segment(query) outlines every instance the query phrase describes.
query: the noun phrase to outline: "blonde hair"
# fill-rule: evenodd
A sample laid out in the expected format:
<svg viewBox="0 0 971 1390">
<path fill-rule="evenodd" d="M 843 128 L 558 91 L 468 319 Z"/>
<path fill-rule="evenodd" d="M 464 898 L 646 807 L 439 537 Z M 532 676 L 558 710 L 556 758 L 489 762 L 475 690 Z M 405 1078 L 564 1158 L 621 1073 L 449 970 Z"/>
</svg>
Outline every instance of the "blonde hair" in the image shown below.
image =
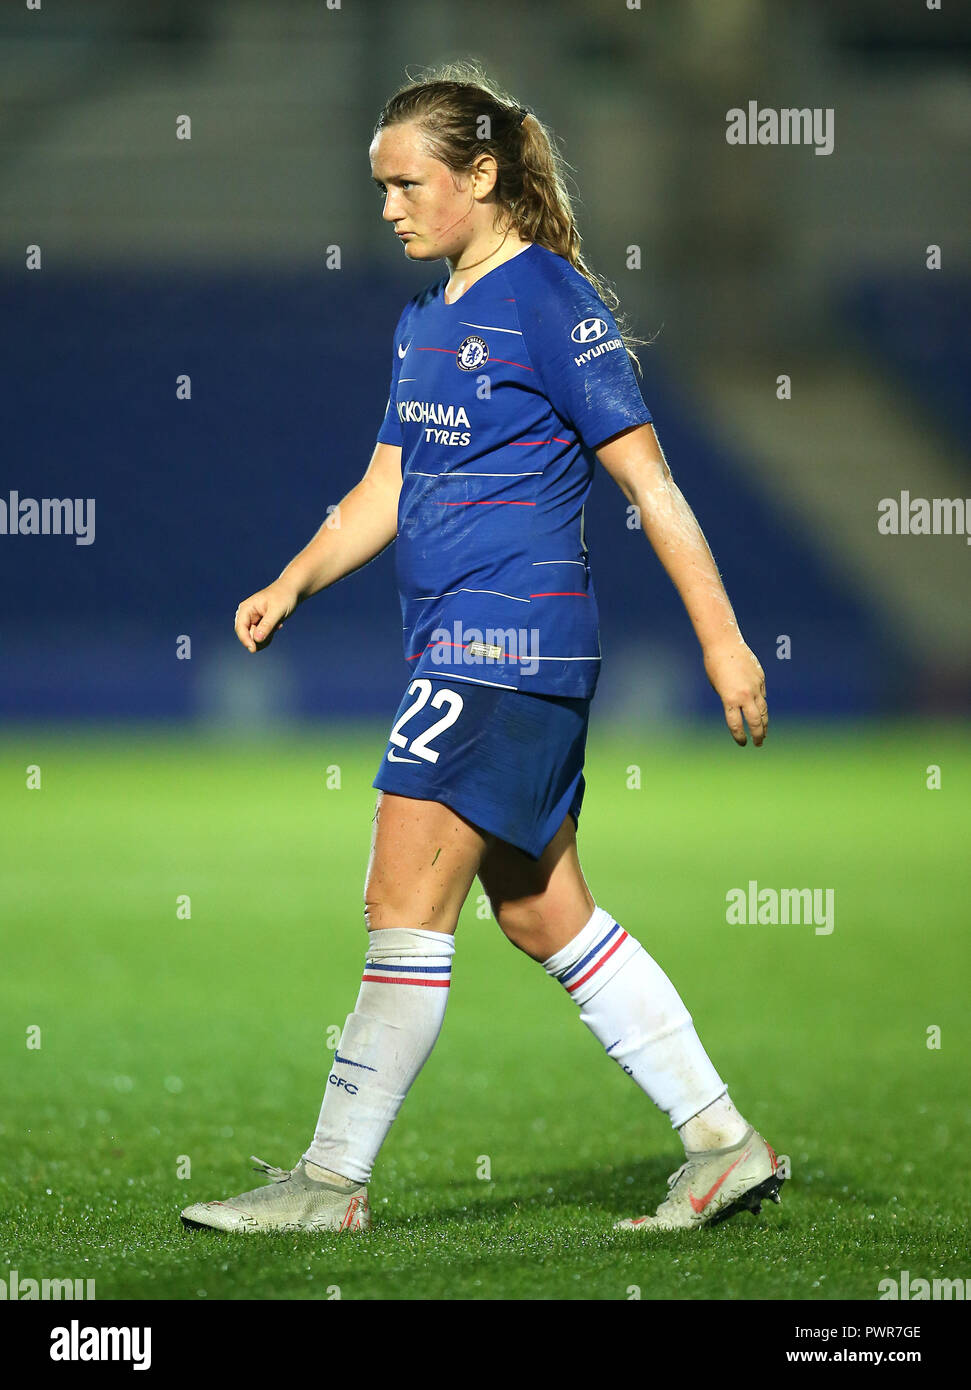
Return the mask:
<svg viewBox="0 0 971 1390">
<path fill-rule="evenodd" d="M 538 243 L 567 260 L 593 286 L 613 315 L 628 355 L 637 371 L 642 371 L 634 348 L 649 341 L 633 336 L 613 288 L 585 263 L 566 180 L 568 165 L 556 147 L 553 135 L 529 108 L 523 108 L 485 74 L 480 63 L 474 60 L 446 64 L 430 71 L 420 80 L 410 80 L 385 102 L 373 134 L 392 125 L 415 122 L 428 153 L 458 175 L 470 173 L 477 157 L 487 151 L 497 163 L 495 194 L 499 213 L 523 240 Z"/>
</svg>

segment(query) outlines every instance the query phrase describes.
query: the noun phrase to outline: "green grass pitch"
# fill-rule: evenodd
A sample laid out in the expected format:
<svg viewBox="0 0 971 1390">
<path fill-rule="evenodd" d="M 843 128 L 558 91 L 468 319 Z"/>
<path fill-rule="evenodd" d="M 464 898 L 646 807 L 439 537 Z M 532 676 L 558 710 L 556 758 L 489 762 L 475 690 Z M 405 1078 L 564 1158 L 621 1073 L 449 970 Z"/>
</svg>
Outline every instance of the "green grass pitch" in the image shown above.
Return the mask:
<svg viewBox="0 0 971 1390">
<path fill-rule="evenodd" d="M 596 899 L 651 951 L 675 982 L 739 1108 L 793 1164 L 782 1204 L 705 1231 L 653 1237 L 610 1229 L 615 1218 L 654 1210 L 682 1153 L 668 1122 L 590 1036 L 570 999 L 476 910 L 476 882 L 459 924 L 451 994 L 442 1035 L 380 1153 L 371 1187 L 374 1228 L 366 1236 L 244 1236 L 183 1230 L 180 1208 L 259 1185 L 248 1155 L 292 1167 L 312 1133 L 329 1065 L 327 1029 L 354 1008 L 366 942 L 361 903 L 375 794 L 370 785 L 387 730 L 336 727 L 273 738 L 255 732 L 214 742 L 191 733 L 8 731 L 0 744 L 3 952 L 0 992 L 6 1100 L 0 1120 L 0 1276 L 95 1278 L 98 1299 L 466 1299 L 790 1299 L 876 1299 L 884 1277 L 966 1278 L 969 1199 L 968 1002 L 971 739 L 952 725 L 812 728 L 775 721 L 766 747 L 737 749 L 724 729 L 672 734 L 598 732 L 594 713 L 580 832 L 581 861 Z M 835 927 L 727 924 L 724 895 L 753 879 L 761 886 L 834 888 Z M 941 766 L 941 789 L 926 787 L 928 765 Z M 641 790 L 626 788 L 629 765 L 640 765 Z M 40 767 L 41 789 L 27 790 L 28 766 Z M 177 916 L 179 895 L 190 895 L 191 919 Z M 331 766 L 340 766 L 341 788 L 326 786 Z"/>
</svg>

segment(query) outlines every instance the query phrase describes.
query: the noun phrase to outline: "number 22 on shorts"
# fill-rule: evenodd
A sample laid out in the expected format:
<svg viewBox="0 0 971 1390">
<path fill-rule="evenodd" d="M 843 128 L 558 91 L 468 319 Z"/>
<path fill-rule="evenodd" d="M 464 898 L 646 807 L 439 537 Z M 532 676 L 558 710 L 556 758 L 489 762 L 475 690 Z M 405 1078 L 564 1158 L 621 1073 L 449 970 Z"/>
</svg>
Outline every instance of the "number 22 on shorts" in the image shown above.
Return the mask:
<svg viewBox="0 0 971 1390">
<path fill-rule="evenodd" d="M 456 722 L 464 706 L 464 701 L 458 693 L 448 688 L 441 688 L 431 700 L 431 707 L 436 710 L 448 705 L 446 713 L 423 732 L 410 741 L 400 732 L 404 725 L 428 703 L 432 688 L 431 681 L 417 677 L 409 686 L 408 694 L 416 694 L 416 698 L 396 722 L 389 736 L 389 741 L 396 746 L 434 764 L 438 761 L 439 751 L 430 746 L 431 740 Z"/>
</svg>

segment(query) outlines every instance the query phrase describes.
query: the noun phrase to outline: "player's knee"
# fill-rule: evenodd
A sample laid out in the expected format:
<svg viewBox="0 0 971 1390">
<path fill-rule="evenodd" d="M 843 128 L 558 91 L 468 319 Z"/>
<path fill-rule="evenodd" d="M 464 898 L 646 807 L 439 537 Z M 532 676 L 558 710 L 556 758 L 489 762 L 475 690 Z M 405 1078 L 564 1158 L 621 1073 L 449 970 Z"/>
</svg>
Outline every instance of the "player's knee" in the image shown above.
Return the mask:
<svg viewBox="0 0 971 1390">
<path fill-rule="evenodd" d="M 548 947 L 550 936 L 550 926 L 542 914 L 534 908 L 524 908 L 522 904 L 506 903 L 492 906 L 499 927 L 511 943 L 533 959 L 542 962 L 553 953 Z"/>
</svg>

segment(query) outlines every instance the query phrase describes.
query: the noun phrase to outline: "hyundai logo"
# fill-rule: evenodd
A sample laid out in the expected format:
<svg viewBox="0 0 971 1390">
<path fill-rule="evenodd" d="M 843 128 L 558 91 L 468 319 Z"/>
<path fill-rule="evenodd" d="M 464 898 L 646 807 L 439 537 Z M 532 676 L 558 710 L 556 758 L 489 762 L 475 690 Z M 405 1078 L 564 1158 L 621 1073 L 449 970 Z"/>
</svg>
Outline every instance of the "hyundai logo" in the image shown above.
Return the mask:
<svg viewBox="0 0 971 1390">
<path fill-rule="evenodd" d="M 578 343 L 587 343 L 596 341 L 605 335 L 608 331 L 608 326 L 602 318 L 594 317 L 582 320 L 573 329 L 571 335 L 572 340 Z"/>
</svg>

